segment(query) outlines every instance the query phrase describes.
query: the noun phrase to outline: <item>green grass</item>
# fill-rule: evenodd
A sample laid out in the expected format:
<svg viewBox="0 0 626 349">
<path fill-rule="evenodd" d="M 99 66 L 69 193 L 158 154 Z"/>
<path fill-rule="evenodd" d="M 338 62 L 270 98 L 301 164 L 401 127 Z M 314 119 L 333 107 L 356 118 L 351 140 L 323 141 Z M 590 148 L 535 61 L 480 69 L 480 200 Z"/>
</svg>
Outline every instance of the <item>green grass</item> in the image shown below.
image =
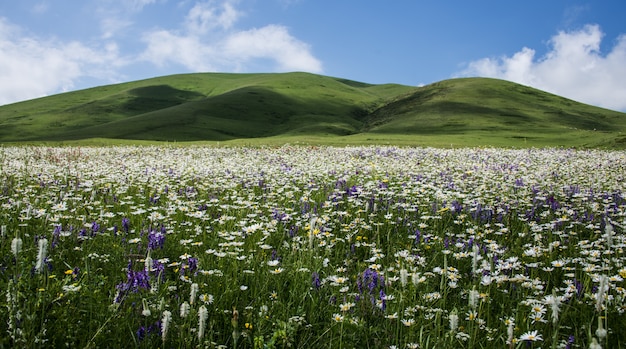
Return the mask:
<svg viewBox="0 0 626 349">
<path fill-rule="evenodd" d="M 626 114 L 582 104 L 522 85 L 495 79 L 471 78 L 446 80 L 419 88 L 394 84 L 376 85 L 331 77 L 305 73 L 265 74 L 238 74 L 204 73 L 168 76 L 71 92 L 0 107 L 0 142 L 63 142 L 81 140 L 82 144 L 90 143 L 89 139 L 125 140 L 179 142 L 230 142 L 236 144 L 281 144 L 293 142 L 340 145 L 353 144 L 398 144 L 407 145 L 531 147 L 542 146 L 625 148 Z"/>
</svg>

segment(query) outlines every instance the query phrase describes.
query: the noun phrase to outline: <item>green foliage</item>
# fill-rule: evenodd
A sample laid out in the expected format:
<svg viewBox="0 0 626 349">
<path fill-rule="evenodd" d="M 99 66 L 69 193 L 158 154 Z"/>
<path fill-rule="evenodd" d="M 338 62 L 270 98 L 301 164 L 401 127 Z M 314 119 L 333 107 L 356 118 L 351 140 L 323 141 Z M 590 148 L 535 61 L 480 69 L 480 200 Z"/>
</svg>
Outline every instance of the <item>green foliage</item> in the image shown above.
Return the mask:
<svg viewBox="0 0 626 349">
<path fill-rule="evenodd" d="M 282 144 L 295 141 L 316 144 L 392 144 L 450 146 L 496 146 L 519 147 L 548 146 L 625 148 L 623 133 L 626 128 L 626 116 L 622 113 L 589 106 L 528 87 L 495 79 L 473 78 L 446 80 L 419 88 L 394 84 L 374 85 L 343 79 L 304 73 L 264 74 L 239 74 L 201 73 L 168 76 L 71 92 L 0 107 L 0 142 L 64 142 L 80 140 L 81 144 L 94 143 L 89 139 L 109 139 L 105 143 L 114 143 L 120 140 L 182 142 L 232 142 L 236 144 Z"/>
</svg>

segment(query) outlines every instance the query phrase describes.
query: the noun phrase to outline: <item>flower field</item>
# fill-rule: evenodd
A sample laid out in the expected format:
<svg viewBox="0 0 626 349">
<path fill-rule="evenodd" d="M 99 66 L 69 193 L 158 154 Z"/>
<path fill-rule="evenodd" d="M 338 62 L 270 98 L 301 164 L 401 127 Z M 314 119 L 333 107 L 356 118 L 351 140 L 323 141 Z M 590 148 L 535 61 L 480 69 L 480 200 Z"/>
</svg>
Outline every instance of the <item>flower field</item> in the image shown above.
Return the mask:
<svg viewBox="0 0 626 349">
<path fill-rule="evenodd" d="M 540 149 L 521 150 L 370 147 L 337 148 L 293 146 L 254 148 L 164 147 L 8 147 L 0 148 L 0 290 L 0 347 L 288 348 L 626 348 L 626 236 L 626 152 Z"/>
</svg>

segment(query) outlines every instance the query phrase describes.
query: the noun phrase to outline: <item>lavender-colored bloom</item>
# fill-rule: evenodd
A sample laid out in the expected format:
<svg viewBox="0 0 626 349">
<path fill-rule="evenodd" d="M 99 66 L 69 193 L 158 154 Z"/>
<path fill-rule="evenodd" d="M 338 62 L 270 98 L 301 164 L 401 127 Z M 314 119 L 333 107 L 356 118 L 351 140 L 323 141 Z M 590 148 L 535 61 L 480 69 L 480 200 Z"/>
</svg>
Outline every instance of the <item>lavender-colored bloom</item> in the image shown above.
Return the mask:
<svg viewBox="0 0 626 349">
<path fill-rule="evenodd" d="M 380 305 L 381 310 L 385 311 L 386 309 L 386 295 L 383 289 L 382 288 L 379 292 L 379 296 L 381 301 L 381 307 Z"/>
<path fill-rule="evenodd" d="M 128 280 L 131 290 L 135 291 L 141 288 L 146 289 L 150 289 L 150 276 L 148 272 L 144 270 L 136 271 L 131 270 L 128 274 Z"/>
<path fill-rule="evenodd" d="M 137 339 L 140 341 L 141 341 L 145 338 L 147 333 L 147 329 L 143 326 L 141 326 L 136 332 Z"/>
<path fill-rule="evenodd" d="M 384 280 L 382 276 L 376 271 L 368 267 L 357 279 L 357 286 L 361 294 L 365 291 L 363 289 L 365 285 L 370 295 L 375 293 L 376 288 L 384 288 Z"/>
<path fill-rule="evenodd" d="M 320 278 L 318 273 L 317 272 L 313 272 L 312 275 L 312 283 L 313 287 L 317 290 L 320 288 L 321 284 Z"/>
<path fill-rule="evenodd" d="M 294 225 L 292 225 L 289 229 L 289 237 L 293 238 L 297 233 L 298 231 L 298 227 Z"/>
<path fill-rule="evenodd" d="M 357 186 L 353 186 L 347 189 L 347 195 L 351 197 L 354 196 L 358 196 L 360 190 Z"/>
<path fill-rule="evenodd" d="M 149 232 L 148 237 L 148 248 L 152 250 L 158 249 L 162 249 L 164 245 L 165 241 L 165 233 L 164 235 L 161 231 L 157 231 L 153 230 Z"/>
<path fill-rule="evenodd" d="M 453 211 L 456 213 L 460 213 L 463 209 L 463 207 L 461 203 L 456 200 L 454 200 L 451 204 L 452 208 L 452 212 Z"/>
<path fill-rule="evenodd" d="M 198 259 L 193 257 L 189 257 L 187 260 L 188 266 L 189 271 L 192 273 L 196 271 L 198 267 Z"/>
<path fill-rule="evenodd" d="M 149 327 L 141 326 L 136 332 L 136 334 L 139 341 L 141 341 L 145 339 L 148 335 L 153 334 L 160 334 L 162 325 L 160 320 L 156 322 L 148 326 Z"/>
<path fill-rule="evenodd" d="M 124 217 L 122 220 L 122 227 L 125 232 L 128 233 L 130 229 L 130 222 L 129 218 Z"/>
<path fill-rule="evenodd" d="M 419 229 L 415 231 L 415 244 L 419 244 L 421 239 L 421 232 Z"/>
<path fill-rule="evenodd" d="M 162 273 L 165 269 L 165 265 L 161 263 L 157 260 L 153 260 L 152 263 L 152 272 L 155 273 L 153 274 L 158 276 L 162 274 Z"/>
<path fill-rule="evenodd" d="M 91 228 L 93 233 L 95 234 L 95 233 L 99 232 L 100 228 L 100 225 L 96 222 L 94 221 Z"/>
<path fill-rule="evenodd" d="M 52 248 L 56 247 L 58 244 L 59 237 L 62 230 L 62 226 L 60 225 L 56 225 L 53 232 L 53 236 L 52 240 L 51 247 Z"/>
<path fill-rule="evenodd" d="M 137 292 L 141 289 L 149 290 L 151 288 L 150 283 L 150 276 L 148 271 L 143 268 L 139 271 L 132 270 L 132 261 L 129 260 L 127 267 L 127 278 L 126 282 L 121 283 L 115 286 L 119 292 L 115 300 L 116 303 L 119 303 L 124 295 L 129 292 Z"/>
<path fill-rule="evenodd" d="M 546 200 L 546 204 L 549 206 L 552 211 L 554 211 L 558 210 L 561 206 L 561 204 L 557 201 L 553 195 L 550 195 Z"/>
</svg>

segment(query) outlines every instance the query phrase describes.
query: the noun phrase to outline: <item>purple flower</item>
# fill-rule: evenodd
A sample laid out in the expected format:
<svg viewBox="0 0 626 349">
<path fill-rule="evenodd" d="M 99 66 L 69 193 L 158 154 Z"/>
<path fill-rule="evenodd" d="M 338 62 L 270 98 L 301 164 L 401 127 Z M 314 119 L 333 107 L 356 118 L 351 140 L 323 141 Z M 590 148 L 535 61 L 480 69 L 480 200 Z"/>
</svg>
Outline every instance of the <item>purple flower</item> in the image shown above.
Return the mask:
<svg viewBox="0 0 626 349">
<path fill-rule="evenodd" d="M 421 237 L 421 233 L 419 229 L 417 231 L 416 229 L 415 236 L 415 244 L 419 244 L 420 242 Z"/>
<path fill-rule="evenodd" d="M 140 341 L 144 340 L 146 337 L 152 334 L 160 334 L 161 332 L 161 327 L 162 325 L 160 320 L 152 324 L 146 327 L 147 326 L 140 326 L 138 330 L 136 331 L 137 339 Z"/>
<path fill-rule="evenodd" d="M 382 288 L 379 292 L 379 296 L 381 301 L 381 310 L 385 311 L 386 309 L 386 295 L 383 289 Z"/>
<path fill-rule="evenodd" d="M 198 259 L 193 257 L 189 257 L 187 260 L 188 264 L 188 268 L 190 272 L 193 272 L 197 270 L 198 266 Z"/>
<path fill-rule="evenodd" d="M 94 221 L 92 224 L 92 231 L 93 233 L 97 233 L 100 229 L 100 225 L 96 222 Z"/>
<path fill-rule="evenodd" d="M 152 250 L 163 248 L 165 241 L 165 234 L 160 231 L 157 231 L 153 230 L 149 232 L 148 237 L 148 248 Z"/>
<path fill-rule="evenodd" d="M 142 341 L 145 337 L 147 333 L 147 329 L 143 326 L 142 326 L 136 331 L 136 335 L 139 341 Z"/>
<path fill-rule="evenodd" d="M 56 225 L 53 232 L 53 236 L 52 240 L 51 247 L 52 248 L 56 247 L 58 244 L 59 237 L 62 230 L 62 226 L 60 225 Z"/>
<path fill-rule="evenodd" d="M 368 291 L 370 295 L 375 294 L 375 288 L 384 288 L 384 279 L 377 271 L 370 268 L 367 268 L 357 279 L 357 286 L 360 293 L 363 293 L 363 286 L 367 286 Z"/>
<path fill-rule="evenodd" d="M 317 272 L 313 272 L 312 275 L 312 284 L 313 286 L 316 290 L 320 288 L 321 284 L 320 278 L 318 273 Z"/>
<path fill-rule="evenodd" d="M 130 221 L 129 219 L 125 217 L 125 218 L 122 219 L 122 227 L 125 232 L 128 233 L 130 229 L 129 227 Z"/>
<path fill-rule="evenodd" d="M 116 287 L 119 292 L 115 300 L 116 303 L 119 303 L 124 295 L 129 292 L 137 292 L 141 289 L 150 289 L 150 276 L 148 271 L 143 268 L 137 272 L 132 269 L 132 261 L 129 260 L 127 267 L 127 272 L 126 274 L 127 278 L 126 282 L 119 283 Z"/>
</svg>

